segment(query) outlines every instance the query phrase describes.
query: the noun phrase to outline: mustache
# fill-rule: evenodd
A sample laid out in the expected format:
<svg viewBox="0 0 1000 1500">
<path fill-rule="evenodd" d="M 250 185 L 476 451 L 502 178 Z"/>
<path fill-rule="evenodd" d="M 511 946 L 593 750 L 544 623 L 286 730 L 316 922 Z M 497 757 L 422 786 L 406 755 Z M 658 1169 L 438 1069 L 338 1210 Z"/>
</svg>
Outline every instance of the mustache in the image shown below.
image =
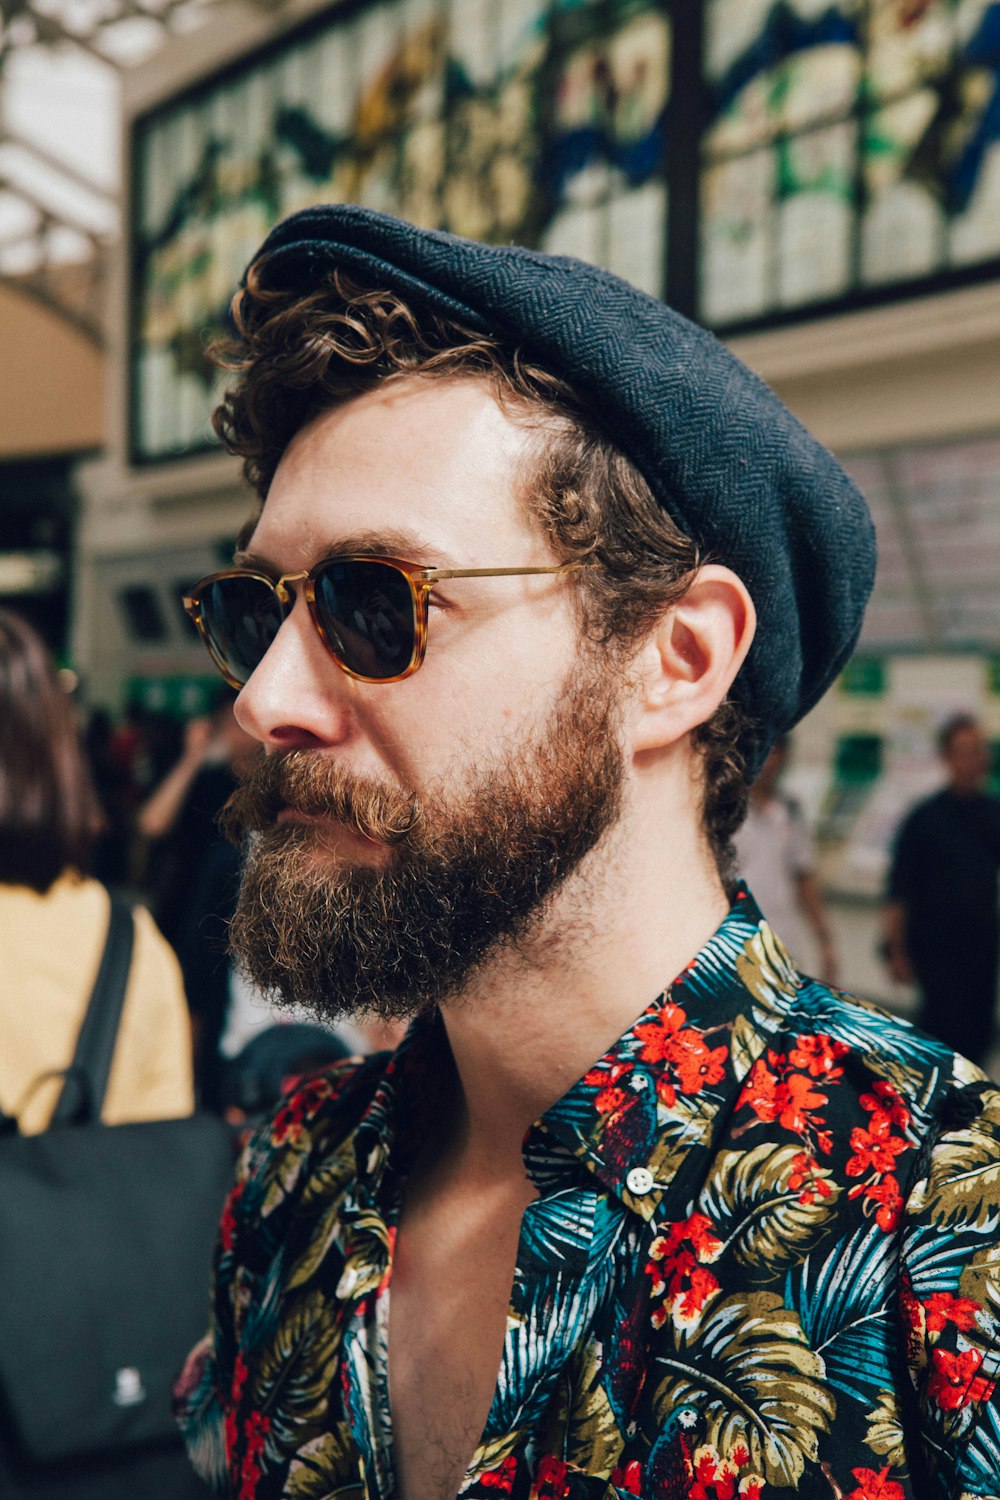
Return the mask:
<svg viewBox="0 0 1000 1500">
<path fill-rule="evenodd" d="M 330 818 L 365 837 L 391 847 L 404 843 L 421 824 L 422 814 L 415 795 L 376 778 L 360 776 L 319 752 L 301 750 L 261 757 L 227 801 L 217 820 L 226 837 L 238 845 L 250 834 L 272 828 L 281 810 L 292 809 L 307 815 Z"/>
</svg>

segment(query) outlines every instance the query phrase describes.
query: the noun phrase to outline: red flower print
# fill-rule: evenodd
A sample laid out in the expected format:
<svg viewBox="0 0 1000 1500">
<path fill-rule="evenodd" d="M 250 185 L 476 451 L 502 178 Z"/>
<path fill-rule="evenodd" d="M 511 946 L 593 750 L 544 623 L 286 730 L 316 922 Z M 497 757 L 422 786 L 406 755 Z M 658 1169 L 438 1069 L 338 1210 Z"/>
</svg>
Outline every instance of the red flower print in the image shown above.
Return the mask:
<svg viewBox="0 0 1000 1500">
<path fill-rule="evenodd" d="M 669 1060 L 674 1067 L 683 1093 L 692 1094 L 699 1092 L 703 1086 L 718 1083 L 724 1075 L 728 1049 L 723 1045 L 713 1048 L 707 1046 L 701 1033 L 689 1032 L 677 1037 Z"/>
<path fill-rule="evenodd" d="M 329 1078 L 317 1076 L 307 1082 L 287 1099 L 286 1103 L 274 1118 L 271 1135 L 273 1145 L 278 1146 L 300 1139 L 303 1124 L 314 1117 L 330 1097 L 334 1086 Z"/>
<path fill-rule="evenodd" d="M 640 1056 L 643 1061 L 650 1062 L 664 1061 L 667 1057 L 675 1035 L 682 1030 L 687 1019 L 685 1011 L 679 1006 L 668 1001 L 651 1020 L 637 1024 L 635 1028 L 635 1035 L 643 1045 Z"/>
<path fill-rule="evenodd" d="M 887 1116 L 890 1122 L 901 1129 L 905 1129 L 909 1125 L 911 1116 L 894 1086 L 886 1080 L 876 1080 L 870 1093 L 862 1094 L 859 1101 L 865 1109 L 871 1112 Z"/>
<path fill-rule="evenodd" d="M 841 1077 L 844 1070 L 836 1065 L 838 1059 L 848 1053 L 850 1049 L 846 1044 L 832 1039 L 826 1034 L 798 1035 L 796 1046 L 789 1053 L 789 1061 L 794 1067 L 808 1071 L 811 1076 L 835 1079 Z"/>
<path fill-rule="evenodd" d="M 805 1134 L 824 1121 L 810 1113 L 828 1102 L 828 1096 L 815 1090 L 809 1075 L 801 1073 L 787 1073 L 787 1060 L 776 1053 L 769 1053 L 769 1061 L 780 1068 L 783 1076 L 771 1071 L 763 1059 L 756 1060 L 737 1105 L 749 1104 L 759 1119 L 767 1123 L 778 1121 L 784 1128 L 799 1134 Z"/>
<path fill-rule="evenodd" d="M 717 1083 L 723 1078 L 728 1051 L 724 1045 L 712 1049 L 706 1042 L 704 1032 L 696 1027 L 686 1027 L 687 1016 L 683 1008 L 668 1001 L 652 1019 L 636 1024 L 635 1035 L 641 1044 L 640 1059 L 646 1063 L 666 1065 L 657 1085 L 658 1097 L 670 1108 L 676 1104 L 678 1090 L 685 1095 L 697 1094 L 704 1086 Z"/>
<path fill-rule="evenodd" d="M 825 1177 L 817 1175 L 821 1169 L 816 1158 L 807 1152 L 803 1151 L 796 1154 L 792 1162 L 792 1168 L 787 1184 L 788 1190 L 799 1193 L 798 1202 L 807 1205 L 815 1201 L 816 1197 L 827 1198 L 831 1196 L 832 1190 L 830 1183 Z"/>
<path fill-rule="evenodd" d="M 482 1473 L 479 1478 L 479 1482 L 482 1487 L 488 1489 L 494 1489 L 503 1494 L 511 1494 L 517 1470 L 517 1458 L 511 1454 L 496 1468 Z"/>
<path fill-rule="evenodd" d="M 589 1071 L 584 1077 L 583 1082 L 591 1087 L 598 1087 L 599 1091 L 594 1100 L 594 1106 L 600 1114 L 609 1114 L 623 1106 L 630 1097 L 627 1087 L 623 1086 L 632 1070 L 632 1063 L 617 1063 L 608 1071 L 599 1066 Z"/>
<path fill-rule="evenodd" d="M 778 1093 L 780 1086 L 777 1076 L 769 1070 L 763 1059 L 758 1059 L 754 1064 L 741 1092 L 737 1107 L 748 1105 L 761 1121 L 770 1123 L 778 1117 Z"/>
<path fill-rule="evenodd" d="M 231 1251 L 234 1243 L 236 1226 L 235 1208 L 245 1189 L 246 1182 L 242 1180 L 235 1184 L 226 1198 L 220 1222 L 220 1237 L 224 1250 Z"/>
<path fill-rule="evenodd" d="M 736 1500 L 737 1495 L 743 1500 L 760 1500 L 763 1490 L 763 1479 L 759 1475 L 751 1473 L 740 1475 L 740 1471 L 749 1461 L 749 1453 L 745 1444 L 739 1443 L 732 1447 L 724 1459 L 711 1444 L 696 1449 L 693 1460 L 693 1481 L 687 1492 L 688 1500 Z"/>
<path fill-rule="evenodd" d="M 808 1077 L 802 1074 L 790 1074 L 786 1083 L 780 1086 L 778 1096 L 778 1122 L 786 1129 L 799 1133 L 805 1132 L 811 1126 L 810 1112 L 827 1103 L 827 1096 L 814 1090 Z"/>
<path fill-rule="evenodd" d="M 231 1462 L 235 1453 L 239 1434 L 238 1409 L 249 1372 L 247 1364 L 242 1354 L 238 1354 L 235 1361 L 229 1403 L 226 1409 L 224 1428 L 224 1439 L 227 1462 Z"/>
<path fill-rule="evenodd" d="M 611 1472 L 610 1481 L 613 1486 L 632 1495 L 641 1496 L 642 1490 L 642 1466 L 638 1461 L 632 1460 L 623 1468 L 618 1466 Z"/>
<path fill-rule="evenodd" d="M 567 1481 L 568 1467 L 564 1462 L 554 1457 L 546 1456 L 539 1462 L 534 1483 L 531 1490 L 530 1500 L 564 1500 L 569 1493 L 569 1486 Z"/>
<path fill-rule="evenodd" d="M 846 1175 L 866 1179 L 850 1190 L 849 1198 L 864 1197 L 866 1214 L 875 1206 L 875 1222 L 883 1231 L 890 1232 L 898 1225 L 903 1206 L 903 1202 L 896 1176 L 896 1158 L 912 1146 L 904 1137 L 892 1133 L 893 1125 L 905 1130 L 911 1116 L 893 1086 L 884 1080 L 876 1080 L 871 1091 L 861 1096 L 861 1103 L 871 1116 L 868 1128 L 854 1127 L 850 1137 L 852 1153 L 845 1166 Z"/>
<path fill-rule="evenodd" d="M 886 1232 L 890 1232 L 897 1227 L 902 1213 L 903 1203 L 897 1178 L 891 1174 L 884 1177 L 882 1181 L 863 1188 L 866 1199 L 878 1205 L 875 1215 L 877 1226 Z M 849 1196 L 856 1196 L 858 1189 L 854 1189 Z"/>
<path fill-rule="evenodd" d="M 237 1500 L 254 1500 L 262 1466 L 261 1461 L 266 1439 L 271 1423 L 271 1418 L 256 1410 L 250 1416 L 245 1427 L 245 1448 L 243 1461 L 240 1472 L 241 1485 Z"/>
<path fill-rule="evenodd" d="M 851 1131 L 850 1142 L 854 1154 L 847 1162 L 845 1169 L 848 1176 L 860 1176 L 867 1172 L 881 1174 L 894 1171 L 896 1156 L 908 1149 L 908 1144 L 903 1138 L 890 1135 L 890 1122 L 888 1116 L 874 1115 L 867 1130 L 857 1126 Z"/>
<path fill-rule="evenodd" d="M 971 1404 L 989 1400 L 993 1394 L 996 1384 L 976 1374 L 982 1363 L 983 1355 L 970 1347 L 955 1354 L 936 1348 L 932 1351 L 932 1364 L 927 1394 L 944 1410 L 960 1410 Z"/>
<path fill-rule="evenodd" d="M 889 1478 L 889 1465 L 877 1472 L 867 1468 L 858 1468 L 851 1471 L 858 1487 L 847 1496 L 845 1500 L 905 1500 L 905 1494 L 902 1486 Z"/>
<path fill-rule="evenodd" d="M 651 1296 L 663 1302 L 651 1310 L 651 1322 L 655 1328 L 663 1327 L 669 1315 L 679 1327 L 692 1327 L 699 1321 L 707 1301 L 719 1288 L 719 1281 L 704 1266 L 717 1259 L 723 1247 L 707 1216 L 696 1213 L 686 1220 L 671 1224 L 653 1239 L 646 1271 L 652 1281 Z"/>
<path fill-rule="evenodd" d="M 950 1321 L 960 1330 L 967 1331 L 975 1327 L 980 1305 L 971 1299 L 958 1297 L 946 1292 L 934 1294 L 923 1303 L 926 1314 L 926 1328 L 929 1334 L 942 1331 Z"/>
</svg>

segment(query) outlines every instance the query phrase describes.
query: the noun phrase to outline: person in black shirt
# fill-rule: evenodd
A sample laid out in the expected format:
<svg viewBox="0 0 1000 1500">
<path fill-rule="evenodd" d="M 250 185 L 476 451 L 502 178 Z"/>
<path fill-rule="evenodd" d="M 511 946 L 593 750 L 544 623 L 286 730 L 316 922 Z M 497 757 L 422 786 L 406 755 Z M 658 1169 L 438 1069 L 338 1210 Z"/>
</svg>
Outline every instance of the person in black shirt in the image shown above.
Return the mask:
<svg viewBox="0 0 1000 1500">
<path fill-rule="evenodd" d="M 970 715 L 951 718 L 941 731 L 939 749 L 950 779 L 943 789 L 917 805 L 904 820 L 897 835 L 891 864 L 885 918 L 885 955 L 893 978 L 900 982 L 917 981 L 921 992 L 920 1024 L 981 1065 L 989 1050 L 993 1034 L 1000 928 L 998 921 L 998 872 L 1000 868 L 1000 801 L 982 790 L 989 765 L 989 749 L 979 725 Z"/>
<path fill-rule="evenodd" d="M 159 926 L 176 951 L 182 969 L 195 1032 L 196 1077 L 202 1106 L 222 1111 L 223 1062 L 218 1049 L 229 1003 L 229 964 L 226 952 L 226 929 L 235 901 L 239 878 L 239 853 L 217 827 L 216 817 L 258 754 L 258 744 L 240 728 L 233 714 L 233 692 L 224 689 L 212 715 L 191 720 L 186 727 L 182 755 L 138 812 L 139 832 L 152 843 L 152 904 Z"/>
</svg>

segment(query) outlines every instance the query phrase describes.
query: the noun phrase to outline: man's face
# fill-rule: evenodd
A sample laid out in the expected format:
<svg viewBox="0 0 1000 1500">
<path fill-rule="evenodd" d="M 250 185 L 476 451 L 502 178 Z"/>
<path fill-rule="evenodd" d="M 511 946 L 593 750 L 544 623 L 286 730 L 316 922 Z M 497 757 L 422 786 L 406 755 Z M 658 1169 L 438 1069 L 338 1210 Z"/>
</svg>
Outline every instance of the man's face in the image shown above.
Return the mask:
<svg viewBox="0 0 1000 1500">
<path fill-rule="evenodd" d="M 952 786 L 960 793 L 968 793 L 979 790 L 983 784 L 989 769 L 989 747 L 981 731 L 974 725 L 955 729 L 943 754 Z"/>
<path fill-rule="evenodd" d="M 253 835 L 232 939 L 238 957 L 258 983 L 325 1013 L 366 1008 L 401 1016 L 448 998 L 490 954 L 526 935 L 554 892 L 617 818 L 624 764 L 619 723 L 620 683 L 582 647 L 571 578 L 552 575 L 442 581 L 432 592 L 426 662 L 410 679 L 385 685 L 356 682 L 340 671 L 316 634 L 300 598 L 236 705 L 238 718 L 269 753 L 236 812 Z M 387 387 L 322 416 L 296 437 L 281 463 L 248 552 L 281 573 L 305 569 L 333 551 L 372 549 L 439 567 L 546 566 L 558 561 L 526 514 L 517 486 L 530 442 L 476 381 L 433 383 L 414 380 Z"/>
</svg>

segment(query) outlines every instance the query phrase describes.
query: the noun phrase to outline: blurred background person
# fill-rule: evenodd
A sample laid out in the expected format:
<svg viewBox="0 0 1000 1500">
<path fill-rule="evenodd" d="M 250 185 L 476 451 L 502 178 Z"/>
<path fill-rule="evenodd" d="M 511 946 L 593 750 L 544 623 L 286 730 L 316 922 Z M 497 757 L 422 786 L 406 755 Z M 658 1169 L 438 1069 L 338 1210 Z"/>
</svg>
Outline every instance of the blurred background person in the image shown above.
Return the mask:
<svg viewBox="0 0 1000 1500">
<path fill-rule="evenodd" d="M 230 965 L 226 951 L 226 929 L 235 901 L 239 878 L 239 850 L 222 835 L 215 819 L 259 752 L 259 746 L 239 726 L 233 714 L 234 693 L 224 689 L 213 714 L 191 720 L 186 726 L 181 756 L 138 811 L 138 832 L 150 845 L 145 869 L 157 921 L 178 954 L 194 1025 L 196 1073 L 200 1102 L 209 1109 L 221 1110 L 222 1056 L 219 1049 L 230 1006 Z"/>
<path fill-rule="evenodd" d="M 0 990 L 0 1106 L 27 1134 L 46 1128 L 62 1084 L 52 1075 L 70 1064 L 103 949 L 111 907 L 106 887 L 86 874 L 90 851 L 101 824 L 96 797 L 86 768 L 73 709 L 40 636 L 16 615 L 0 610 L 0 951 L 3 955 L 4 982 Z M 127 990 L 102 1117 L 106 1123 L 178 1117 L 193 1111 L 193 1088 L 190 1026 L 180 971 L 175 956 L 145 909 L 134 910 L 135 937 Z"/>
<path fill-rule="evenodd" d="M 1000 801 L 984 790 L 990 763 L 989 747 L 976 718 L 966 713 L 949 718 L 939 733 L 938 749 L 948 775 L 946 786 L 914 807 L 901 824 L 894 843 L 884 913 L 884 953 L 892 978 L 899 983 L 917 982 L 921 999 L 917 1019 L 923 1027 L 983 1066 L 992 1044 L 1000 936 L 997 907 L 1000 864 Z"/>
<path fill-rule="evenodd" d="M 736 836 L 737 866 L 768 921 L 797 964 L 810 972 L 808 934 L 816 941 L 817 977 L 827 984 L 838 984 L 838 968 L 831 928 L 816 870 L 817 862 L 814 844 L 799 804 L 778 787 L 790 753 L 788 735 L 779 737 L 750 791 L 747 818 Z"/>
<path fill-rule="evenodd" d="M 225 1071 L 224 1090 L 225 1117 L 229 1123 L 238 1126 L 255 1124 L 276 1106 L 283 1095 L 305 1076 L 325 1068 L 350 1055 L 348 1047 L 329 1029 L 312 1022 L 291 1022 L 283 1025 L 271 1025 L 254 1036 L 229 1063 Z"/>
</svg>

